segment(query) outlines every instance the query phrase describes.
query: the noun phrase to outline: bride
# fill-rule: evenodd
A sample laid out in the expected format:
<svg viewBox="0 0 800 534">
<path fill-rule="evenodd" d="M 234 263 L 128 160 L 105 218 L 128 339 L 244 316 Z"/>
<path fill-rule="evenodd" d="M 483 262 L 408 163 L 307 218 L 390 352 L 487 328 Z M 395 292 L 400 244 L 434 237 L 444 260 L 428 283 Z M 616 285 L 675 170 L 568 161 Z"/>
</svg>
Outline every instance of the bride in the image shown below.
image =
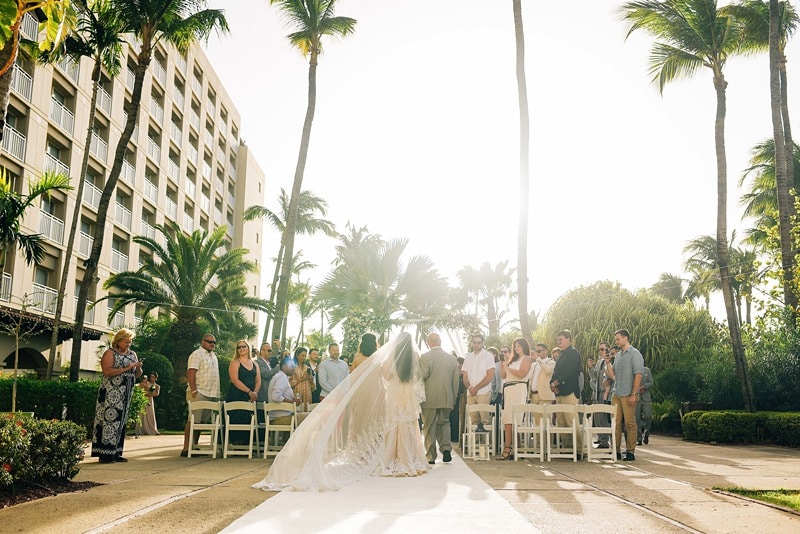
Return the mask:
<svg viewBox="0 0 800 534">
<path fill-rule="evenodd" d="M 427 471 L 427 463 L 418 425 L 421 398 L 415 393 L 419 355 L 408 332 L 401 332 L 396 339 L 385 345 L 368 358 L 316 407 L 297 429 L 277 456 L 264 480 L 253 486 L 267 491 L 284 490 L 333 490 L 368 475 L 391 476 L 417 476 Z"/>
</svg>

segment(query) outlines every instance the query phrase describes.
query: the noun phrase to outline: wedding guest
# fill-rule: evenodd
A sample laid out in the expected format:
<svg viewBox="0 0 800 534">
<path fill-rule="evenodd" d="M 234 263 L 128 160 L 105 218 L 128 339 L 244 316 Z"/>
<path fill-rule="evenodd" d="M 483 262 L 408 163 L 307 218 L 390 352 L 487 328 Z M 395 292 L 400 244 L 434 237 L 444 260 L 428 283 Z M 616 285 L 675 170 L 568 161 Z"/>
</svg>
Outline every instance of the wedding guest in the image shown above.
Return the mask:
<svg viewBox="0 0 800 534">
<path fill-rule="evenodd" d="M 358 366 L 362 364 L 365 360 L 375 352 L 378 348 L 376 336 L 371 333 L 366 333 L 362 335 L 358 350 L 352 361 L 350 368 L 351 373 L 355 371 Z"/>
<path fill-rule="evenodd" d="M 568 330 L 560 330 L 557 335 L 557 345 L 561 350 L 561 354 L 557 360 L 551 380 L 551 390 L 556 394 L 556 404 L 563 404 L 576 405 L 580 403 L 581 394 L 579 384 L 582 365 L 581 355 L 572 343 L 572 333 Z M 571 426 L 575 418 L 574 414 L 557 413 L 558 426 Z M 582 433 L 578 431 L 576 446 L 580 457 L 582 449 Z M 565 436 L 564 443 L 567 447 L 571 446 L 572 440 L 571 436 Z"/>
<path fill-rule="evenodd" d="M 636 403 L 635 417 L 637 424 L 637 445 L 645 444 L 649 444 L 649 436 L 652 419 L 652 399 L 650 390 L 653 386 L 652 373 L 648 367 L 644 365 L 643 370 L 642 378 L 639 389 L 640 402 Z"/>
<path fill-rule="evenodd" d="M 467 389 L 462 379 L 461 381 L 455 406 L 451 413 L 451 442 L 459 442 L 464 431 L 464 424 L 466 408 L 466 399 Z M 453 353 L 453 357 L 457 359 L 459 372 L 460 374 L 463 368 L 464 358 L 460 357 Z"/>
<path fill-rule="evenodd" d="M 158 377 L 158 373 L 152 371 L 145 385 L 145 394 L 147 398 L 147 403 L 145 407 L 145 415 L 142 421 L 142 435 L 161 435 L 158 431 L 154 405 L 154 398 L 160 396 L 160 386 L 157 382 Z"/>
<path fill-rule="evenodd" d="M 549 386 L 556 362 L 548 356 L 548 351 L 547 346 L 543 343 L 537 343 L 532 360 L 533 373 L 531 380 L 531 385 L 530 402 L 533 404 L 546 405 L 555 403 L 555 395 L 551 390 Z M 538 425 L 542 417 L 536 414 L 534 418 L 536 424 Z"/>
<path fill-rule="evenodd" d="M 311 368 L 307 360 L 308 350 L 304 347 L 299 347 L 295 349 L 294 360 L 296 367 L 294 372 L 290 377 L 289 382 L 294 392 L 295 396 L 303 406 L 308 406 L 312 401 L 312 396 L 315 385 L 315 379 L 314 372 Z"/>
<path fill-rule="evenodd" d="M 141 414 L 139 418 L 137 418 L 135 425 L 134 435 L 134 439 L 138 439 L 140 435 L 143 435 L 143 427 L 145 416 L 145 414 Z M 148 376 L 145 374 L 143 374 L 140 379 L 139 383 L 136 384 L 136 388 L 137 387 L 146 393 L 149 383 Z"/>
<path fill-rule="evenodd" d="M 510 352 L 507 346 L 503 346 L 502 353 L 496 348 L 492 346 L 485 349 L 492 354 L 495 364 L 495 370 L 491 386 L 491 404 L 502 406 L 502 400 L 503 390 L 501 372 L 501 365 L 502 363 Z"/>
<path fill-rule="evenodd" d="M 587 359 L 588 371 L 592 392 L 592 403 L 599 404 L 610 404 L 610 399 L 607 398 L 607 387 L 608 377 L 605 371 L 605 367 L 607 364 L 607 355 L 609 351 L 609 343 L 601 342 L 598 347 L 599 357 L 597 361 L 592 358 Z M 592 414 L 592 425 L 595 427 L 610 427 L 610 419 L 609 414 L 601 413 Z M 609 434 L 601 434 L 599 437 L 599 448 L 608 448 Z"/>
<path fill-rule="evenodd" d="M 296 403 L 295 395 L 290 384 L 290 377 L 295 372 L 296 366 L 292 358 L 286 358 L 281 362 L 280 371 L 274 376 L 270 382 L 268 398 L 271 403 L 281 403 L 285 402 L 292 403 Z M 289 424 L 291 420 L 291 412 L 284 410 L 274 410 L 269 412 L 270 421 L 278 425 Z"/>
<path fill-rule="evenodd" d="M 618 459 L 625 461 L 635 461 L 636 434 L 637 428 L 635 417 L 635 407 L 639 399 L 639 393 L 644 365 L 643 357 L 639 351 L 629 343 L 630 333 L 625 329 L 620 329 L 615 332 L 615 343 L 620 351 L 612 366 L 607 366 L 607 372 L 614 381 L 612 403 L 616 408 L 617 419 L 615 431 L 616 443 L 620 443 L 622 431 L 623 419 L 626 429 L 626 451 L 624 457 L 618 452 Z"/>
<path fill-rule="evenodd" d="M 225 400 L 227 402 L 243 401 L 250 402 L 256 402 L 261 380 L 257 364 L 251 359 L 250 348 L 246 340 L 241 340 L 236 343 L 236 353 L 229 365 L 228 373 L 230 381 L 230 385 Z M 244 410 L 232 410 L 229 415 L 231 424 L 249 424 L 251 413 Z M 247 445 L 250 438 L 249 432 L 244 431 L 231 431 L 229 441 L 235 445 Z"/>
<path fill-rule="evenodd" d="M 502 414 L 502 420 L 504 428 L 505 447 L 502 454 L 496 459 L 501 460 L 513 459 L 512 448 L 513 441 L 512 432 L 514 406 L 527 404 L 529 392 L 529 383 L 532 373 L 529 343 L 523 338 L 516 338 L 512 344 L 513 348 L 513 355 L 501 363 L 501 374 L 503 381 L 503 396 L 504 402 Z"/>
<path fill-rule="evenodd" d="M 274 359 L 272 357 L 273 350 L 270 344 L 265 342 L 261 345 L 258 357 L 255 361 L 258 366 L 258 370 L 260 378 L 260 386 L 257 392 L 257 402 L 263 403 L 268 402 L 268 390 L 270 381 L 275 374 L 281 370 L 277 364 L 277 362 L 271 363 Z M 263 410 L 258 410 L 257 415 L 259 424 L 265 423 L 265 416 Z M 264 440 L 265 428 L 259 428 L 259 439 L 263 444 Z"/>
<path fill-rule="evenodd" d="M 310 367 L 314 374 L 315 379 L 314 388 L 312 392 L 312 403 L 316 404 L 320 402 L 320 395 L 321 389 L 319 383 L 319 376 L 318 369 L 320 361 L 320 352 L 318 348 L 311 348 L 309 351 L 308 360 Z"/>
<path fill-rule="evenodd" d="M 329 358 L 322 361 L 319 366 L 320 401 L 325 399 L 349 374 L 349 367 L 346 362 L 340 360 L 339 347 L 337 343 L 331 343 L 328 347 Z"/>
<path fill-rule="evenodd" d="M 189 355 L 187 367 L 187 386 L 186 397 L 187 403 L 198 401 L 207 401 L 218 402 L 220 394 L 220 385 L 218 360 L 214 350 L 216 343 L 215 335 L 206 332 L 201 339 L 201 346 Z M 187 420 L 184 431 L 184 439 L 183 448 L 180 454 L 183 458 L 188 456 L 190 424 Z M 196 422 L 206 422 L 211 420 L 212 414 L 211 410 L 194 410 Z M 196 443 L 199 436 L 199 431 L 195 431 L 191 437 L 192 443 Z"/>
<path fill-rule="evenodd" d="M 494 375 L 495 365 L 493 355 L 484 348 L 484 338 L 482 334 L 474 334 L 472 338 L 473 351 L 466 354 L 462 370 L 462 379 L 467 390 L 467 404 L 489 404 L 491 399 L 491 385 Z M 484 431 L 485 425 L 491 423 L 491 417 L 490 412 L 473 412 L 470 421 L 478 426 L 478 431 Z"/>
<path fill-rule="evenodd" d="M 101 463 L 124 462 L 129 461 L 122 456 L 124 444 L 125 432 L 133 389 L 136 385 L 136 380 L 142 373 L 142 363 L 134 352 L 130 350 L 134 332 L 123 327 L 113 337 L 110 348 L 103 352 L 100 363 L 102 372 L 102 378 L 97 398 L 93 431 L 91 456 L 98 457 Z"/>
</svg>

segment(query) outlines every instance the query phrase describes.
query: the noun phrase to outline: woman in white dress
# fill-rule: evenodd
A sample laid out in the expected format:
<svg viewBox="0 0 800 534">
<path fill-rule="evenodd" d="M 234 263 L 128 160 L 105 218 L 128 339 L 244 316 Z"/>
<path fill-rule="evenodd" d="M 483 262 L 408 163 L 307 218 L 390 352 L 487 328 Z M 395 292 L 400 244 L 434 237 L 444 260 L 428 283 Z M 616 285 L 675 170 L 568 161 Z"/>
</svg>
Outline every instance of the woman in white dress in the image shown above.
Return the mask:
<svg viewBox="0 0 800 534">
<path fill-rule="evenodd" d="M 297 429 L 277 456 L 264 480 L 253 487 L 269 490 L 333 490 L 368 475 L 391 476 L 416 476 L 425 473 L 428 466 L 418 424 L 420 398 L 416 386 L 419 354 L 409 334 L 402 331 L 396 339 L 380 348 L 341 383 L 314 409 Z"/>
</svg>

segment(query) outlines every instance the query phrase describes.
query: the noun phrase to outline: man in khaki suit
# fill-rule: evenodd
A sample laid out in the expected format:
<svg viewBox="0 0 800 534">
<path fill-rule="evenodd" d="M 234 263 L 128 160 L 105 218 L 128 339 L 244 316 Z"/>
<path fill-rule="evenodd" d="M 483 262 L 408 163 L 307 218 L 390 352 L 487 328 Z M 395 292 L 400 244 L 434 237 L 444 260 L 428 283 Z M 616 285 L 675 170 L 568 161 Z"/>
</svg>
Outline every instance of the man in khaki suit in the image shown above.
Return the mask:
<svg viewBox="0 0 800 534">
<path fill-rule="evenodd" d="M 444 462 L 451 462 L 451 431 L 449 417 L 459 390 L 460 377 L 457 359 L 452 355 L 441 349 L 441 339 L 438 333 L 432 333 L 427 336 L 426 342 L 430 350 L 420 356 L 419 371 L 419 377 L 424 381 L 426 398 L 425 402 L 421 403 L 421 414 L 423 423 L 424 440 L 428 464 L 434 464 L 437 457 L 437 442 L 442 453 Z"/>
</svg>

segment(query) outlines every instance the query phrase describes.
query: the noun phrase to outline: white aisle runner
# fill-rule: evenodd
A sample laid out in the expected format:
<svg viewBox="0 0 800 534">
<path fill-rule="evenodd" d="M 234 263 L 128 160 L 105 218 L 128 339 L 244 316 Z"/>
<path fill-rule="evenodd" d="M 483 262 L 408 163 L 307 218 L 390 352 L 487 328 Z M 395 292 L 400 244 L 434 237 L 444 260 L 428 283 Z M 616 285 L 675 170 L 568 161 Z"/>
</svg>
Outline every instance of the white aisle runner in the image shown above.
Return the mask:
<svg viewBox="0 0 800 534">
<path fill-rule="evenodd" d="M 462 459 L 454 454 L 452 462 L 446 465 L 439 460 L 424 476 L 403 478 L 368 477 L 334 492 L 280 492 L 227 527 L 224 533 L 284 533 L 299 534 L 322 533 L 404 533 L 423 534 L 429 532 L 494 532 L 501 529 L 519 534 L 539 532 L 536 528 L 525 520 L 519 513 L 467 467 Z"/>
</svg>

